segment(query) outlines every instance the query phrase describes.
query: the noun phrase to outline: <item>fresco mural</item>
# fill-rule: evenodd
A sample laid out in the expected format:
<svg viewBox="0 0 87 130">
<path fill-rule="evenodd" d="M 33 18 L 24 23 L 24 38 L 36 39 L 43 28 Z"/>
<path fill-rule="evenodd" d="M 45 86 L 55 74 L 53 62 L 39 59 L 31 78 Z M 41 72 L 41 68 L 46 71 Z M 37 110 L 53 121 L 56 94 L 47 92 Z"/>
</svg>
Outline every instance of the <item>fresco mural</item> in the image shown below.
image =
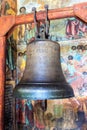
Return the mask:
<svg viewBox="0 0 87 130">
<path fill-rule="evenodd" d="M 50 22 L 50 35 L 49 39 L 56 42 L 60 43 L 61 49 L 61 63 L 63 71 L 64 74 L 66 79 L 70 84 L 74 90 L 75 96 L 76 97 L 68 99 L 54 100 L 40 101 L 18 100 L 17 98 L 16 102 L 16 106 L 17 126 L 18 130 L 20 129 L 33 130 L 86 130 L 87 128 L 87 71 L 86 73 L 87 67 L 87 25 L 78 19 L 74 18 L 64 18 L 66 19 L 62 19 L 51 21 Z M 26 62 L 26 48 L 29 41 L 35 36 L 35 32 L 34 25 L 32 24 L 25 24 L 27 25 L 23 25 L 19 26 L 18 30 L 18 34 L 17 55 L 17 83 L 19 82 L 23 74 L 25 68 Z M 87 0 L 75 0 L 77 1 L 69 0 L 54 0 L 56 1 L 48 0 L 19 0 L 17 1 L 18 5 L 18 15 L 24 14 L 28 13 L 32 11 L 32 7 L 36 7 L 37 11 L 42 10 L 44 9 L 44 5 L 47 4 L 49 5 L 49 9 L 53 9 L 58 8 L 70 6 L 76 3 L 85 2 L 87 2 Z M 26 109 L 26 104 L 27 106 L 28 109 Z M 44 107 L 43 106 L 42 108 L 43 104 L 45 104 Z M 27 110 L 27 114 L 26 116 L 26 112 Z M 31 114 L 31 119 L 30 117 Z"/>
<path fill-rule="evenodd" d="M 16 99 L 16 129 L 19 130 L 25 129 L 28 130 L 47 130 L 86 130 L 87 128 L 87 103 L 85 99 L 83 100 L 74 98 L 70 98 L 70 99 L 48 100 L 46 105 L 46 101 L 42 100 L 33 101 L 27 100 L 20 100 Z"/>
<path fill-rule="evenodd" d="M 73 40 L 66 42 L 60 42 L 61 48 L 61 63 L 64 74 L 67 80 L 71 85 L 75 91 L 76 96 L 87 96 L 86 85 L 87 81 L 86 70 L 87 69 L 86 62 L 87 53 L 86 48 L 87 44 L 86 39 L 84 40 L 75 40 L 71 41 Z"/>
</svg>

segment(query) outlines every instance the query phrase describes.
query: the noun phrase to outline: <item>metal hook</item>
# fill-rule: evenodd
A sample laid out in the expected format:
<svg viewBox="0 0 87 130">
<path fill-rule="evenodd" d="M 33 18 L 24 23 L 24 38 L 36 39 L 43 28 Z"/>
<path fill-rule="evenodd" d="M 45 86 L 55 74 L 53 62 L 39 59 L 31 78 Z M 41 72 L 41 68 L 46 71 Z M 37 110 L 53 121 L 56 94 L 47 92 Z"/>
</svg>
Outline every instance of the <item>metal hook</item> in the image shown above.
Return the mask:
<svg viewBox="0 0 87 130">
<path fill-rule="evenodd" d="M 49 31 L 50 21 L 48 19 L 48 5 L 46 5 L 44 6 L 46 13 L 46 17 L 45 21 L 46 25 L 46 31 L 45 29 L 46 33 L 46 37 L 47 39 L 49 35 Z"/>
<path fill-rule="evenodd" d="M 38 23 L 36 19 L 36 8 L 34 7 L 33 6 L 32 10 L 34 13 L 34 21 L 36 30 L 35 35 L 35 39 L 38 38 L 39 34 L 38 25 Z"/>
</svg>

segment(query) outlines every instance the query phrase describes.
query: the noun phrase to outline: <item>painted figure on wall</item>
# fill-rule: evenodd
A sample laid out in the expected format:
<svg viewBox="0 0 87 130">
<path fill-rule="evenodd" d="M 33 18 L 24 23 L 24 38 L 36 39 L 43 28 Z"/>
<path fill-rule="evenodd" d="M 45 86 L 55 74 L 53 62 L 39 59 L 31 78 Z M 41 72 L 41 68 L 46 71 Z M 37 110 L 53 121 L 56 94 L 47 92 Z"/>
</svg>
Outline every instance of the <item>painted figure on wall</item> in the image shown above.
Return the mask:
<svg viewBox="0 0 87 130">
<path fill-rule="evenodd" d="M 6 65 L 8 66 L 6 66 L 8 69 L 6 77 L 7 80 L 11 79 L 9 80 L 14 79 L 14 71 L 16 68 L 16 56 L 15 55 L 17 54 L 15 54 L 17 51 L 16 46 L 16 42 L 13 38 L 13 36 L 9 36 L 11 37 L 7 39 L 6 44 Z"/>
<path fill-rule="evenodd" d="M 45 124 L 44 115 L 44 111 L 41 106 L 40 102 L 36 103 L 34 105 L 34 110 L 35 124 L 35 129 L 39 129 L 44 130 L 45 128 Z"/>
<path fill-rule="evenodd" d="M 19 28 L 18 32 L 18 36 L 19 40 L 20 40 L 24 38 L 24 34 L 27 24 L 23 24 L 25 25 L 19 25 L 19 26 L 18 30 Z M 26 9 L 25 7 L 21 7 L 19 11 L 20 11 L 20 15 L 23 14 L 27 14 Z"/>
<path fill-rule="evenodd" d="M 2 0 L 1 7 L 1 15 L 12 15 L 10 14 L 15 15 L 16 9 L 16 1 L 14 0 Z"/>
<path fill-rule="evenodd" d="M 75 120 L 75 113 L 72 107 L 68 105 L 65 107 L 64 108 L 63 116 L 62 129 L 64 130 L 68 129 L 66 130 L 75 129 L 77 128 L 77 126 Z"/>
<path fill-rule="evenodd" d="M 26 128 L 27 129 L 32 129 L 34 126 L 34 115 L 33 106 L 31 100 L 21 99 L 16 99 L 16 124 L 18 128 L 22 127 L 23 129 L 23 124 Z"/>
<path fill-rule="evenodd" d="M 18 37 L 19 41 L 22 40 L 25 42 L 26 42 L 26 45 L 29 41 L 31 37 L 32 38 L 34 35 L 34 29 L 32 28 L 32 24 L 22 24 L 24 25 L 20 25 L 18 29 Z M 20 15 L 23 14 L 27 14 L 29 12 L 27 12 L 25 7 L 24 6 L 19 9 Z"/>
<path fill-rule="evenodd" d="M 75 18 L 71 18 L 73 19 L 69 19 L 67 20 L 66 29 L 66 35 L 68 38 L 75 39 L 83 37 L 87 32 L 87 25 L 79 20 Z"/>
<path fill-rule="evenodd" d="M 26 100 L 25 109 L 25 113 L 26 125 L 30 127 L 28 128 L 31 128 L 31 130 L 34 126 L 34 113 L 33 106 L 31 100 Z"/>
</svg>

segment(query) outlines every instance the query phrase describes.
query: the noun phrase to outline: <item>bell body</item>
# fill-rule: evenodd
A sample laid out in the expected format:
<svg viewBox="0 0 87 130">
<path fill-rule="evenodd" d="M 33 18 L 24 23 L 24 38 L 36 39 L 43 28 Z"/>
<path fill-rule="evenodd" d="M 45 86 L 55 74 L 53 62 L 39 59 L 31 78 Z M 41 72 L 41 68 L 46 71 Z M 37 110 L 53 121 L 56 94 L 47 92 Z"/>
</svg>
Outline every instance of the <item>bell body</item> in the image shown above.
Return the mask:
<svg viewBox="0 0 87 130">
<path fill-rule="evenodd" d="M 40 100 L 47 99 L 52 99 L 69 98 L 74 96 L 74 95 L 73 91 L 69 84 L 67 83 L 63 74 L 60 62 L 60 45 L 56 42 L 55 42 L 48 40 L 36 40 L 28 44 L 27 51 L 27 58 L 25 70 L 22 78 L 18 85 L 16 86 L 14 90 L 14 94 L 15 98 L 22 98 L 35 100 L 42 99 Z"/>
</svg>

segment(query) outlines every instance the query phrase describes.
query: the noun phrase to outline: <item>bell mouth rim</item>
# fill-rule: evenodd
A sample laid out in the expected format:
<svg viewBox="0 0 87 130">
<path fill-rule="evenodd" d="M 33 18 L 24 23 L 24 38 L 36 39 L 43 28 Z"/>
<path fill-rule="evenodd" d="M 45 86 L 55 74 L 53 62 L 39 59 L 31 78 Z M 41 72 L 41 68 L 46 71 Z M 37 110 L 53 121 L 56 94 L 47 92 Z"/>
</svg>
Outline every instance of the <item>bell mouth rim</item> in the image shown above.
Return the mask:
<svg viewBox="0 0 87 130">
<path fill-rule="evenodd" d="M 70 98 L 75 96 L 72 88 L 69 84 L 66 83 L 66 84 L 63 85 L 63 84 L 59 85 L 58 84 L 52 85 L 51 86 L 49 85 L 51 87 L 48 87 L 48 83 L 47 85 L 45 84 L 30 84 L 30 86 L 27 85 L 29 84 L 23 85 L 25 84 L 19 84 L 14 88 L 13 95 L 14 98 L 24 99 L 35 100 L 43 100 L 48 99 L 46 100 L 51 99 L 59 99 Z M 62 87 L 61 85 L 62 85 L 64 86 Z M 60 85 L 60 89 L 59 87 Z M 58 86 L 58 90 L 57 88 Z"/>
<path fill-rule="evenodd" d="M 18 82 L 20 83 L 16 85 L 18 86 L 19 85 L 49 85 L 53 86 L 58 85 L 62 85 L 67 86 L 67 85 L 71 87 L 72 88 L 70 84 L 65 81 L 66 82 L 62 81 L 64 82 L 59 81 L 61 82 L 57 81 L 59 82 L 29 82 L 23 83 L 25 82 L 21 83 L 23 82 Z"/>
<path fill-rule="evenodd" d="M 14 92 L 13 98 L 18 99 L 22 99 L 35 100 L 54 100 L 61 99 L 74 98 L 76 96 L 74 94 L 70 95 L 64 95 L 66 96 L 62 95 L 58 95 L 60 96 L 56 95 L 42 96 L 36 96 L 36 92 L 31 94 L 33 95 L 31 96 L 28 95 L 30 94 L 24 94 L 26 95 L 23 94 L 21 95 L 17 93 L 16 95 Z M 42 92 L 41 95 L 44 95 Z"/>
</svg>

